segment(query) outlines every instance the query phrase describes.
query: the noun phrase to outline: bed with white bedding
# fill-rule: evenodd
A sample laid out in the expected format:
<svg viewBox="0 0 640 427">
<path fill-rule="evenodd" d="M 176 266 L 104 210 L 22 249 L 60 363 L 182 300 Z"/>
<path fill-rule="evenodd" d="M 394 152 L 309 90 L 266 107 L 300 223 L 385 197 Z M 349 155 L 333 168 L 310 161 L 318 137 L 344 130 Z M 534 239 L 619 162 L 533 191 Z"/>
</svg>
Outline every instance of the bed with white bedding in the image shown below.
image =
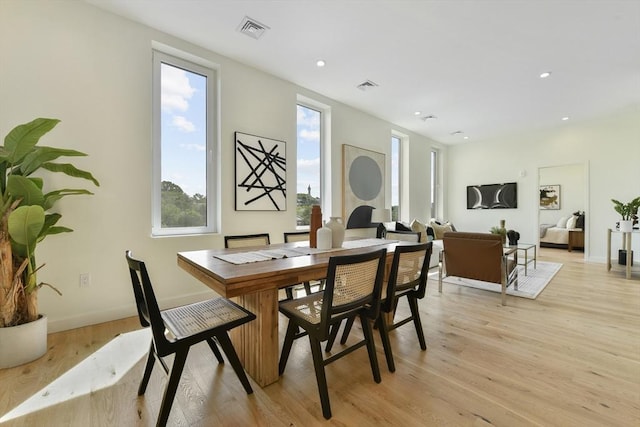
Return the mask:
<svg viewBox="0 0 640 427">
<path fill-rule="evenodd" d="M 564 248 L 568 247 L 569 237 L 569 231 L 574 230 L 584 230 L 584 212 L 577 212 L 577 215 L 575 214 L 569 217 L 564 217 L 559 219 L 556 224 L 540 224 L 540 247 L 560 247 Z"/>
</svg>

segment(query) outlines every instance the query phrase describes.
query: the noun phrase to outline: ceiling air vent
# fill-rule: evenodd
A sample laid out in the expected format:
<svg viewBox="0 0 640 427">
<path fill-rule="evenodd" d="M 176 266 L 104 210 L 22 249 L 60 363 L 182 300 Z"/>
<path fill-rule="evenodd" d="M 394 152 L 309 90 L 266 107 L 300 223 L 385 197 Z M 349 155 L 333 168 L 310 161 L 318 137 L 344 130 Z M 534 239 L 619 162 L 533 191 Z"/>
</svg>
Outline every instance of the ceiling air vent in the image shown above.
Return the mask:
<svg viewBox="0 0 640 427">
<path fill-rule="evenodd" d="M 255 39 L 259 39 L 263 35 L 266 30 L 270 29 L 269 27 L 245 15 L 237 30 L 242 33 L 251 37 Z"/>
<path fill-rule="evenodd" d="M 369 80 L 366 80 L 366 81 L 358 85 L 357 88 L 363 91 L 365 91 L 369 90 L 378 86 L 376 83 Z"/>
<path fill-rule="evenodd" d="M 421 120 L 426 122 L 430 120 L 432 120 L 438 118 L 434 115 L 426 115 L 428 116 L 421 117 Z"/>
</svg>

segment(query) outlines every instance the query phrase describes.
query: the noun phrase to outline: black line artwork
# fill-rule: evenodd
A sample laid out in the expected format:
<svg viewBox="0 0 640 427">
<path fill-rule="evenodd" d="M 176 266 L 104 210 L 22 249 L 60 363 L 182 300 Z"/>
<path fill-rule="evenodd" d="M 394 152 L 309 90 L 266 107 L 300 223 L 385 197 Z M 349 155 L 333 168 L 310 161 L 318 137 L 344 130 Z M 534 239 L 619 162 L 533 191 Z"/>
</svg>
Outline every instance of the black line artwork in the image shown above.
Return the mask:
<svg viewBox="0 0 640 427">
<path fill-rule="evenodd" d="M 286 147 L 285 142 L 239 132 L 235 132 L 235 158 L 236 174 L 235 181 L 236 185 L 235 194 L 236 210 L 286 210 Z"/>
</svg>

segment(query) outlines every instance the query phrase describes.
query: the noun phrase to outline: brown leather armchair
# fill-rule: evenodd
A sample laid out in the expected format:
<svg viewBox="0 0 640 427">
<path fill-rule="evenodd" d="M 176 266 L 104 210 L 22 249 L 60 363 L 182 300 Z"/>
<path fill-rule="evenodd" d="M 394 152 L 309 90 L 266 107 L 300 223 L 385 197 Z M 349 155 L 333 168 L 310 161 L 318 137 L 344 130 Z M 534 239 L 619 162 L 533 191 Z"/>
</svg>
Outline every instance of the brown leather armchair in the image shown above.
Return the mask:
<svg viewBox="0 0 640 427">
<path fill-rule="evenodd" d="M 517 267 L 517 249 L 503 247 L 501 236 L 496 234 L 459 232 L 445 232 L 443 239 L 443 249 L 440 253 L 439 274 L 439 292 L 442 292 L 442 278 L 448 276 L 454 276 L 501 284 L 502 288 L 502 305 L 506 305 L 506 288 L 512 284 L 517 289 L 518 272 Z"/>
</svg>

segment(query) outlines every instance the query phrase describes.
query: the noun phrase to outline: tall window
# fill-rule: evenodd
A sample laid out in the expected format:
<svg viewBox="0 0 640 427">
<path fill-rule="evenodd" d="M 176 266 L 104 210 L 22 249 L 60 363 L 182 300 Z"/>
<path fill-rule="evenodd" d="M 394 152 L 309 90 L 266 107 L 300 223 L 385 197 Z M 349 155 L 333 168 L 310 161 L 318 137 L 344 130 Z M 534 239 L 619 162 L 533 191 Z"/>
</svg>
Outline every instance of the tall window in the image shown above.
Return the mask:
<svg viewBox="0 0 640 427">
<path fill-rule="evenodd" d="M 396 136 L 392 136 L 391 139 L 391 221 L 399 221 L 400 215 L 400 151 L 401 139 Z"/>
<path fill-rule="evenodd" d="M 438 154 L 437 150 L 431 150 L 430 157 L 430 174 L 431 172 L 430 181 L 430 208 L 431 218 L 438 218 L 437 213 L 438 208 L 437 204 L 438 194 L 438 188 L 439 184 L 438 179 Z"/>
<path fill-rule="evenodd" d="M 308 226 L 310 222 L 311 205 L 321 204 L 321 137 L 322 112 L 307 105 L 297 104 L 297 199 L 296 218 L 297 226 Z"/>
<path fill-rule="evenodd" d="M 193 234 L 214 231 L 214 202 L 213 161 L 215 130 L 215 72 L 211 69 L 154 50 L 153 56 L 153 213 L 152 235 Z"/>
</svg>

